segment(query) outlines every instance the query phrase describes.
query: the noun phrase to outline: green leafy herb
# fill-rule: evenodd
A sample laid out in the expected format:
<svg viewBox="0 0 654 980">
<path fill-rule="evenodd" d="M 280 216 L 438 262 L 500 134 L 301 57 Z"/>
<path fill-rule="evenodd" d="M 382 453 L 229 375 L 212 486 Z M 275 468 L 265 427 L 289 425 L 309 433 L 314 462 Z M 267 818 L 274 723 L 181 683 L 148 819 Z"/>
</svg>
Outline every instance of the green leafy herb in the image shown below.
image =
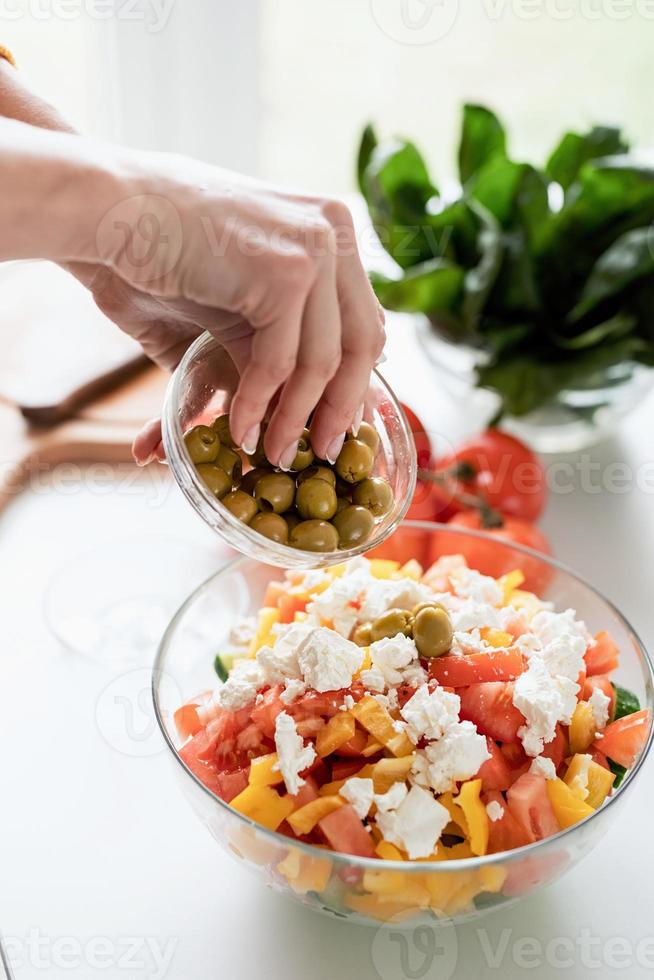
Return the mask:
<svg viewBox="0 0 654 980">
<path fill-rule="evenodd" d="M 227 680 L 229 672 L 221 656 L 217 655 L 214 661 L 214 669 L 219 679 L 223 682 Z"/>
<path fill-rule="evenodd" d="M 632 692 L 613 683 L 616 697 L 613 721 L 634 713 L 640 710 L 640 703 L 638 697 Z"/>
<path fill-rule="evenodd" d="M 614 774 L 613 788 L 618 788 L 622 782 L 628 770 L 623 766 L 609 759 L 608 761 L 611 772 Z"/>
<path fill-rule="evenodd" d="M 585 134 L 566 133 L 541 168 L 510 158 L 504 126 L 492 111 L 480 105 L 465 105 L 458 156 L 462 193 L 454 200 L 443 200 L 416 145 L 404 139 L 379 141 L 370 125 L 363 132 L 357 161 L 359 183 L 381 242 L 400 268 L 397 277 L 374 275 L 371 280 L 381 302 L 389 309 L 424 313 L 448 338 L 487 350 L 486 364 L 478 369 L 478 383 L 498 392 L 503 410 L 519 416 L 538 408 L 567 389 L 625 381 L 638 364 L 654 365 L 654 229 L 654 169 L 627 154 L 628 148 L 618 129 L 599 125 Z"/>
</svg>

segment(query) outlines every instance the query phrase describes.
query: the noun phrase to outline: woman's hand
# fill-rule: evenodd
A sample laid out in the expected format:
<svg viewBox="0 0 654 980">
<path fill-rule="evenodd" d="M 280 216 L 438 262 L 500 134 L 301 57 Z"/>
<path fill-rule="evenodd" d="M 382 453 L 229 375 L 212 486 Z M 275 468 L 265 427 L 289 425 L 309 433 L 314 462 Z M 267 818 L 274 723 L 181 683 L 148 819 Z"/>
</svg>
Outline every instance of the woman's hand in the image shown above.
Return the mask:
<svg viewBox="0 0 654 980">
<path fill-rule="evenodd" d="M 93 289 L 101 309 L 141 342 L 147 354 L 171 368 L 200 328 L 207 329 L 224 345 L 241 372 L 241 381 L 232 403 L 230 423 L 235 440 L 247 451 L 253 451 L 271 400 L 278 394 L 265 435 L 265 449 L 271 462 L 287 468 L 296 452 L 298 438 L 312 411 L 312 441 L 319 457 L 335 460 L 347 429 L 358 424 L 357 414 L 369 383 L 370 373 L 384 346 L 383 315 L 360 262 L 350 212 L 339 202 L 293 194 L 183 158 L 151 154 L 134 157 L 135 169 L 124 186 L 125 195 L 112 203 L 97 232 L 98 261 L 119 277 L 108 292 Z M 135 293 L 145 293 L 146 310 L 153 300 L 161 305 L 162 316 L 146 322 Z M 152 453 L 156 427 L 139 451 Z M 128 297 L 120 294 L 120 281 L 133 286 Z M 126 297 L 131 309 L 120 310 Z"/>
</svg>

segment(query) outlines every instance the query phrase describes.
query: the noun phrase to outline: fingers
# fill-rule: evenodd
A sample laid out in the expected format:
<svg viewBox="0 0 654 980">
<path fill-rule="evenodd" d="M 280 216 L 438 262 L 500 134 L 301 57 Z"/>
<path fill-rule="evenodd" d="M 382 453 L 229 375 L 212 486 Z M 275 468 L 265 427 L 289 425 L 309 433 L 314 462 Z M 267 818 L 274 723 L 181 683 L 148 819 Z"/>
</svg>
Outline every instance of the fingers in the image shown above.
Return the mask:
<svg viewBox="0 0 654 980">
<path fill-rule="evenodd" d="M 135 462 L 140 466 L 144 466 L 156 459 L 162 460 L 165 456 L 161 439 L 162 439 L 161 418 L 155 418 L 148 422 L 141 430 L 135 438 L 132 447 L 132 451 Z"/>
<path fill-rule="evenodd" d="M 341 321 L 336 289 L 336 261 L 331 253 L 323 259 L 320 273 L 305 306 L 296 366 L 283 389 L 266 431 L 265 448 L 269 460 L 283 469 L 289 469 L 297 450 L 298 440 L 325 387 L 338 369 L 341 357 Z"/>
</svg>

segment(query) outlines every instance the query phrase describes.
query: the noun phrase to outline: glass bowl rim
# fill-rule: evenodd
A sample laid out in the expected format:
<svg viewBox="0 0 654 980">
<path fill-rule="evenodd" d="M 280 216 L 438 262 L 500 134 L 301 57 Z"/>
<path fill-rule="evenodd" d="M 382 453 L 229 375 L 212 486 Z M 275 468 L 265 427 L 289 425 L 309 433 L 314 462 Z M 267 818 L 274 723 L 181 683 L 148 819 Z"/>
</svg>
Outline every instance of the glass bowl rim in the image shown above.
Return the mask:
<svg viewBox="0 0 654 980">
<path fill-rule="evenodd" d="M 253 828 L 272 843 L 288 848 L 295 848 L 312 858 L 328 858 L 338 865 L 357 866 L 367 870 L 394 870 L 412 874 L 417 873 L 474 870 L 485 866 L 530 856 L 537 851 L 572 834 L 606 811 L 633 783 L 648 755 L 654 741 L 654 726 L 650 717 L 650 729 L 647 741 L 638 759 L 614 794 L 589 816 L 551 836 L 511 850 L 496 853 L 439 862 L 425 860 L 397 861 L 351 855 L 342 852 L 328 851 L 270 830 L 235 810 L 209 790 L 184 763 L 168 734 L 159 702 L 159 679 L 167 674 L 162 665 L 171 639 L 179 621 L 203 590 L 222 575 L 239 570 L 239 566 L 254 560 L 241 555 L 229 561 L 190 594 L 174 615 L 160 641 L 152 670 L 151 690 L 156 719 L 166 744 L 182 770 L 212 801 L 245 826 Z M 654 687 L 654 664 L 638 633 L 614 603 L 566 564 L 524 545 L 503 540 L 481 531 L 434 522 L 418 521 L 404 521 L 403 527 L 410 530 L 441 531 L 455 532 L 464 537 L 470 537 L 507 547 L 535 558 L 573 578 L 603 602 L 614 613 L 636 642 L 647 671 L 649 683 Z"/>
<path fill-rule="evenodd" d="M 168 459 L 176 462 L 209 508 L 216 510 L 216 500 L 196 474 L 194 465 L 182 450 L 183 434 L 176 407 L 180 404 L 180 386 L 191 361 L 211 345 L 222 346 L 212 334 L 205 330 L 189 347 L 171 377 L 166 388 L 162 421 L 162 438 Z M 333 555 L 333 564 L 351 559 L 381 545 L 398 527 L 403 520 L 411 504 L 417 481 L 417 455 L 415 451 L 409 455 L 408 482 L 404 498 L 393 521 L 385 528 L 383 536 L 377 535 L 351 549 L 321 553 L 320 567 L 325 567 Z M 316 565 L 317 553 L 285 545 L 266 539 L 265 549 L 270 553 L 270 562 L 283 569 L 290 553 L 295 557 L 294 567 L 311 567 Z M 399 400 L 383 376 L 374 368 L 371 373 L 396 410 L 408 446 L 413 445 L 413 438 L 407 417 Z M 247 539 L 255 535 L 260 536 L 223 507 L 220 513 L 228 527 Z M 193 507 L 197 509 L 184 484 L 179 482 L 180 488 Z M 218 530 L 212 528 L 234 547 L 241 549 Z"/>
</svg>

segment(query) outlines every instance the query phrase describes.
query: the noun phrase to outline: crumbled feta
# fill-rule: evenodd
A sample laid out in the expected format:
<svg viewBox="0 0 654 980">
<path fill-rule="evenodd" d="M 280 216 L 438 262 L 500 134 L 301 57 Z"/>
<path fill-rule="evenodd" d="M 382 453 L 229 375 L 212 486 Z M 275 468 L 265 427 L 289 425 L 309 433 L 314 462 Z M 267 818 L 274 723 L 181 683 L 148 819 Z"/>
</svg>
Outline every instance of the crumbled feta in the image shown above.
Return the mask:
<svg viewBox="0 0 654 980">
<path fill-rule="evenodd" d="M 481 766 L 491 756 L 488 751 L 486 738 L 477 732 L 475 725 L 468 721 L 462 721 L 450 728 L 440 740 L 430 743 L 423 749 L 417 751 L 412 770 L 414 781 L 420 785 L 429 787 L 437 793 L 443 793 L 454 788 L 455 783 L 476 776 Z"/>
<path fill-rule="evenodd" d="M 407 732 L 414 744 L 424 737 L 431 740 L 439 739 L 459 721 L 460 699 L 456 694 L 449 693 L 439 686 L 431 693 L 427 684 L 422 684 L 400 710 L 401 717 L 407 722 Z"/>
<path fill-rule="evenodd" d="M 540 654 L 543 648 L 540 639 L 530 632 L 526 632 L 516 639 L 515 644 L 520 653 L 528 659 L 535 655 Z"/>
<path fill-rule="evenodd" d="M 399 701 L 397 692 L 394 688 L 390 688 L 387 694 L 377 693 L 372 696 L 389 712 L 393 712 L 399 708 Z"/>
<path fill-rule="evenodd" d="M 339 794 L 352 805 L 358 817 L 362 820 L 367 816 L 373 802 L 374 792 L 374 784 L 372 779 L 366 778 L 350 777 L 339 790 Z"/>
<path fill-rule="evenodd" d="M 584 669 L 584 655 L 586 648 L 586 642 L 571 634 L 564 634 L 545 644 L 540 654 L 548 670 L 552 676 L 563 676 L 575 681 Z"/>
<path fill-rule="evenodd" d="M 413 640 L 400 633 L 394 637 L 381 639 L 371 644 L 369 650 L 373 667 L 379 671 L 388 685 L 393 686 L 404 682 L 403 670 L 418 660 L 418 651 Z"/>
<path fill-rule="evenodd" d="M 384 676 L 381 671 L 376 668 L 362 670 L 360 674 L 360 679 L 363 685 L 367 690 L 381 694 L 385 691 L 386 683 Z"/>
<path fill-rule="evenodd" d="M 411 860 L 430 856 L 434 851 L 437 842 L 450 819 L 448 810 L 441 804 L 435 800 L 432 794 L 418 786 L 413 786 L 396 810 L 378 811 L 376 821 L 384 839 L 406 851 Z"/>
<path fill-rule="evenodd" d="M 316 752 L 311 744 L 305 746 L 302 738 L 297 732 L 295 720 L 285 712 L 281 712 L 276 718 L 275 733 L 275 743 L 278 759 L 273 768 L 281 772 L 288 793 L 295 796 L 300 788 L 306 781 L 298 775 L 307 768 L 316 759 Z"/>
<path fill-rule="evenodd" d="M 363 660 L 363 649 L 328 628 L 321 627 L 313 629 L 299 650 L 298 661 L 302 674 L 307 685 L 317 691 L 322 692 L 346 688 L 351 685 L 353 676 L 360 668 Z"/>
<path fill-rule="evenodd" d="M 499 586 L 494 578 L 484 575 L 473 569 L 460 567 L 453 570 L 449 577 L 451 585 L 455 594 L 463 598 L 469 598 L 481 603 L 485 603 L 495 607 L 499 606 L 503 602 L 504 590 Z"/>
<path fill-rule="evenodd" d="M 590 639 L 590 635 L 584 622 L 576 619 L 576 612 L 569 608 L 562 613 L 558 613 L 548 610 L 542 610 L 535 615 L 531 622 L 531 629 L 539 638 L 544 646 L 556 639 L 563 637 L 574 636 L 583 642 L 585 649 Z"/>
<path fill-rule="evenodd" d="M 491 645 L 482 639 L 478 628 L 474 628 L 471 632 L 461 631 L 458 630 L 454 632 L 451 646 L 450 653 L 454 655 L 465 655 L 481 653 L 489 649 Z"/>
<path fill-rule="evenodd" d="M 491 822 L 495 822 L 501 819 L 504 815 L 504 807 L 497 801 L 493 800 L 486 805 L 486 810 L 488 817 Z"/>
<path fill-rule="evenodd" d="M 304 623 L 293 623 L 282 628 L 279 632 L 273 647 L 265 646 L 259 649 L 256 658 L 263 672 L 267 683 L 271 685 L 281 683 L 291 679 L 300 680 L 302 676 L 298 658 L 300 650 L 315 628 Z"/>
<path fill-rule="evenodd" d="M 443 592 L 448 590 L 450 586 L 450 576 L 457 571 L 467 568 L 467 564 L 465 558 L 461 555 L 446 555 L 440 557 L 427 571 L 423 578 L 424 582 L 428 585 L 435 591 Z"/>
<path fill-rule="evenodd" d="M 236 662 L 232 668 L 227 679 L 217 692 L 216 699 L 219 705 L 227 711 L 236 711 L 246 706 L 254 700 L 260 688 L 266 685 L 265 677 L 259 664 L 254 660 L 247 657 Z"/>
<path fill-rule="evenodd" d="M 349 573 L 335 579 L 330 586 L 317 596 L 307 606 L 308 623 L 319 626 L 326 621 L 332 623 L 334 630 L 347 639 L 360 618 L 359 601 L 361 596 L 374 580 L 366 567 L 358 567 Z"/>
<path fill-rule="evenodd" d="M 303 680 L 295 679 L 291 679 L 286 682 L 285 689 L 280 695 L 280 699 L 284 704 L 289 705 L 295 701 L 300 696 L 306 692 L 306 685 Z"/>
<path fill-rule="evenodd" d="M 550 758 L 543 756 L 536 756 L 532 762 L 529 771 L 534 774 L 544 776 L 546 779 L 553 780 L 557 778 L 556 769 L 553 762 Z"/>
<path fill-rule="evenodd" d="M 374 620 L 390 609 L 397 609 L 410 610 L 417 604 L 432 598 L 432 592 L 430 588 L 412 579 L 402 578 L 393 580 L 389 579 L 382 580 L 372 579 L 363 597 L 359 614 L 360 620 L 366 622 Z"/>
<path fill-rule="evenodd" d="M 486 627 L 499 628 L 500 624 L 497 611 L 494 607 L 486 603 L 481 603 L 470 597 L 464 601 L 458 609 L 448 610 L 454 632 L 474 630 L 476 628 L 482 628 Z"/>
<path fill-rule="evenodd" d="M 516 679 L 514 686 L 513 702 L 526 719 L 526 724 L 517 731 L 526 753 L 531 756 L 537 756 L 542 753 L 544 744 L 553 740 L 557 722 L 569 724 L 577 702 L 576 697 L 579 687 L 575 682 L 566 677 L 560 676 L 552 677 L 542 658 L 535 655 L 530 659 L 528 669 Z"/>
<path fill-rule="evenodd" d="M 409 792 L 404 782 L 396 782 L 383 794 L 374 794 L 374 802 L 379 812 L 387 812 L 398 808 Z"/>
<path fill-rule="evenodd" d="M 350 711 L 354 707 L 355 703 L 354 699 L 351 694 L 346 694 L 344 698 L 343 704 L 339 708 L 339 710 L 344 711 Z"/>
<path fill-rule="evenodd" d="M 257 627 L 257 623 L 255 617 L 249 617 L 233 625 L 228 635 L 228 641 L 231 647 L 236 648 L 248 648 L 255 635 Z"/>
<path fill-rule="evenodd" d="M 599 687 L 595 687 L 588 701 L 591 707 L 596 728 L 599 730 L 605 729 L 609 716 L 610 698 Z"/>
</svg>

